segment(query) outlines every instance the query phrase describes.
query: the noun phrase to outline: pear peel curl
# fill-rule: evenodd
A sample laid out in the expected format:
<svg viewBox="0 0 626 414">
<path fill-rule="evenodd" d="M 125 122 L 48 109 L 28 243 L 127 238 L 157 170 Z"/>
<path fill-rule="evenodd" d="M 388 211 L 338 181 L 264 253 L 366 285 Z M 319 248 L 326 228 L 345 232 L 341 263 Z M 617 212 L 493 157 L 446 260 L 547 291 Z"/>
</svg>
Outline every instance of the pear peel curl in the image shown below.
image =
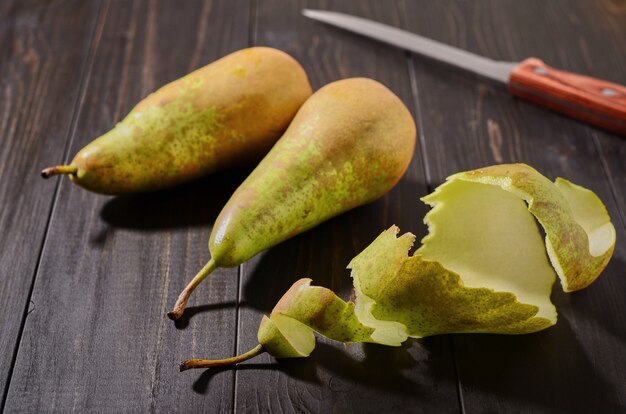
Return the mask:
<svg viewBox="0 0 626 414">
<path fill-rule="evenodd" d="M 414 255 L 408 255 L 416 237 L 409 232 L 398 237 L 399 228 L 394 225 L 379 236 L 349 264 L 356 294 L 356 303 L 345 302 L 328 289 L 311 285 L 311 279 L 299 279 L 282 297 L 269 317 L 264 316 L 258 332 L 259 345 L 251 355 L 265 351 L 278 358 L 307 357 L 315 347 L 314 332 L 341 342 L 366 342 L 398 346 L 409 337 L 417 338 L 446 333 L 482 333 L 523 334 L 542 330 L 556 324 L 557 312 L 550 300 L 551 287 L 558 276 L 565 292 L 583 289 L 597 278 L 609 262 L 615 247 L 615 231 L 605 207 L 593 192 L 559 177 L 553 183 L 530 166 L 523 164 L 502 164 L 452 175 L 432 193 L 421 199 L 432 207 L 424 219 L 429 231 Z M 545 239 L 540 234 L 537 223 L 544 229 Z"/>
</svg>

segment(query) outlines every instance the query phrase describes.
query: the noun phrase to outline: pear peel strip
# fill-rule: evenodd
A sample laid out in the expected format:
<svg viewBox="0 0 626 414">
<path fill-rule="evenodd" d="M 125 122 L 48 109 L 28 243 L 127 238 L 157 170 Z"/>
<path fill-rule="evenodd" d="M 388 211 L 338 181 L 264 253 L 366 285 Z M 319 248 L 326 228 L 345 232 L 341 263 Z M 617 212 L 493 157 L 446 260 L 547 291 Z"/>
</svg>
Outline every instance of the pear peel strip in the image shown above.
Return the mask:
<svg viewBox="0 0 626 414">
<path fill-rule="evenodd" d="M 398 237 L 399 228 L 394 226 L 385 231 L 349 263 L 356 293 L 356 304 L 343 301 L 328 289 L 311 285 L 311 279 L 301 279 L 294 284 L 277 304 L 269 317 L 264 316 L 259 331 L 259 349 L 278 357 L 307 357 L 315 347 L 314 332 L 342 342 L 369 342 L 397 346 L 409 337 L 419 338 L 431 335 L 462 332 L 518 334 L 535 332 L 556 324 L 556 311 L 549 299 L 550 289 L 557 272 L 565 291 L 580 289 L 589 285 L 603 270 L 612 254 L 615 242 L 615 231 L 604 206 L 593 192 L 560 178 L 553 183 L 526 164 L 499 165 L 453 175 L 442 185 L 421 200 L 433 207 L 424 219 L 430 229 L 416 253 L 408 255 L 416 237 L 409 232 Z M 533 246 L 532 256 L 537 262 L 542 276 L 529 285 L 513 280 L 510 290 L 467 285 L 463 274 L 448 268 L 445 263 L 428 257 L 435 251 L 430 245 L 439 238 L 446 237 L 438 227 L 447 225 L 435 217 L 443 211 L 463 208 L 463 202 L 448 196 L 456 191 L 480 192 L 473 208 L 484 208 L 482 197 L 495 204 L 496 197 L 507 198 L 500 206 L 504 215 L 511 210 L 516 215 L 513 235 L 503 230 L 503 240 L 512 237 L 523 227 L 529 227 L 522 239 Z M 534 219 L 542 225 L 546 233 L 545 242 L 541 238 Z M 508 277 L 504 274 L 496 274 L 495 287 Z M 502 218 L 494 218 L 496 235 Z M 500 263 L 495 263 L 494 268 L 501 272 Z M 530 303 L 521 301 L 518 295 L 525 297 Z M 499 262 L 497 255 L 487 259 Z M 532 263 L 527 271 L 535 271 Z"/>
<path fill-rule="evenodd" d="M 427 220 L 439 210 L 446 207 L 438 202 L 437 197 L 449 182 L 457 180 L 477 183 L 476 191 L 480 191 L 480 185 L 495 186 L 522 200 L 516 213 L 529 217 L 521 225 L 534 229 L 533 243 L 539 243 L 543 254 L 533 259 L 543 262 L 545 284 L 534 295 L 545 296 L 543 306 L 520 302 L 513 292 L 465 286 L 462 275 L 456 273 L 434 260 L 428 260 L 418 253 L 409 257 L 408 252 L 413 245 L 414 237 L 410 232 L 397 238 L 398 228 L 393 226 L 382 234 L 349 264 L 357 297 L 356 314 L 360 322 L 374 330 L 370 337 L 376 342 L 394 346 L 409 336 L 416 337 L 455 332 L 482 332 L 514 334 L 535 332 L 556 324 L 556 311 L 549 300 L 554 271 L 567 283 L 568 274 L 560 268 L 561 258 L 567 256 L 561 251 L 554 251 L 550 240 L 564 237 L 560 232 L 564 227 L 555 226 L 545 205 L 552 200 L 552 209 L 560 213 L 556 218 L 573 227 L 572 232 L 588 234 L 608 229 L 609 236 L 603 242 L 610 247 L 600 254 L 603 263 L 593 262 L 585 269 L 592 275 L 587 277 L 588 284 L 597 277 L 604 267 L 613 250 L 614 240 L 611 236 L 612 225 L 604 207 L 598 198 L 590 191 L 559 178 L 554 184 L 526 164 L 494 166 L 479 170 L 456 174 L 448 178 L 448 182 L 421 200 L 434 207 L 425 218 L 430 232 L 422 242 L 428 244 L 429 239 L 438 237 L 435 227 L 447 225 Z M 426 287 L 431 288 L 433 295 L 448 296 L 447 306 L 437 310 L 438 305 L 417 307 L 411 311 L 415 303 L 428 303 L 428 297 L 420 297 Z M 570 204 L 581 193 L 588 199 L 586 215 L 572 211 Z M 546 229 L 547 237 L 544 246 L 530 213 Z M 574 193 L 568 197 L 562 194 L 564 182 L 572 188 Z M 411 295 L 401 295 L 408 287 L 413 287 Z M 367 278 L 368 273 L 379 272 L 378 276 Z M 439 327 L 432 323 L 439 316 Z M 578 223 L 586 218 L 588 225 Z M 584 247 L 588 249 L 589 243 L 586 238 Z M 590 214 L 599 216 L 589 220 Z M 390 275 L 381 276 L 386 270 Z M 378 263 L 381 269 L 374 269 Z M 419 321 L 420 315 L 427 315 Z"/>
</svg>

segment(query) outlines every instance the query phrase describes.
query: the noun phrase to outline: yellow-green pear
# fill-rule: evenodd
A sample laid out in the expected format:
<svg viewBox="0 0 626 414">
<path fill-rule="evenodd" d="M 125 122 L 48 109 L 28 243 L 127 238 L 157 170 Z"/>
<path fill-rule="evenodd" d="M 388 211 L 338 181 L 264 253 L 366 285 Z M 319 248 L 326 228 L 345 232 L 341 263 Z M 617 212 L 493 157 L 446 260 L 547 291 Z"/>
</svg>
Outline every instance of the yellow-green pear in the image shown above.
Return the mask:
<svg viewBox="0 0 626 414">
<path fill-rule="evenodd" d="M 235 52 L 168 84 L 145 98 L 115 127 L 80 150 L 70 164 L 47 168 L 42 171 L 44 178 L 58 174 L 68 174 L 73 182 L 88 190 L 105 194 L 119 194 L 160 190 L 230 167 L 257 161 L 262 158 L 282 134 L 300 107 L 312 92 L 305 72 L 298 62 L 282 51 L 265 47 L 255 47 Z"/>
</svg>

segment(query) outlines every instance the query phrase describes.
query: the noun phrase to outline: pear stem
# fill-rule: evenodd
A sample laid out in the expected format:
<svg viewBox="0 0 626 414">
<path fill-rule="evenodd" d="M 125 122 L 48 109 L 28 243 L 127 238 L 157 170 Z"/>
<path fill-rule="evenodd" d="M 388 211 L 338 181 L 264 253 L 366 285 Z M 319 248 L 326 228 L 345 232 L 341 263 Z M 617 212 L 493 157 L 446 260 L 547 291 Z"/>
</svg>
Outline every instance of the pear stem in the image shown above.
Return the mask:
<svg viewBox="0 0 626 414">
<path fill-rule="evenodd" d="M 171 320 L 178 320 L 182 316 L 188 300 L 191 294 L 200 283 L 218 267 L 212 257 L 209 261 L 187 285 L 180 294 L 172 311 L 168 312 L 167 315 Z"/>
<path fill-rule="evenodd" d="M 52 176 L 57 175 L 64 174 L 75 175 L 77 172 L 77 168 L 73 166 L 69 165 L 59 165 L 55 166 L 46 168 L 41 171 L 41 176 L 46 179 Z"/>
<path fill-rule="evenodd" d="M 180 372 L 190 369 L 203 368 L 213 368 L 233 365 L 247 360 L 266 352 L 262 345 L 260 344 L 251 350 L 243 354 L 234 357 L 216 360 L 191 359 L 182 362 L 179 367 Z"/>
</svg>

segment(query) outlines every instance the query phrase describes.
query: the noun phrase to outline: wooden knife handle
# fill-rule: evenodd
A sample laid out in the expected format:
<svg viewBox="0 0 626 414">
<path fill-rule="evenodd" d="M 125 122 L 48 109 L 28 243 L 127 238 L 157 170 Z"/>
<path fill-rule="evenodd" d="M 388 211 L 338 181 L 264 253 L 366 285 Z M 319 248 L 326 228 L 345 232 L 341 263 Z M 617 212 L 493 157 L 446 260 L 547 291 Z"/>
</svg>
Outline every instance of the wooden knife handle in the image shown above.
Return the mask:
<svg viewBox="0 0 626 414">
<path fill-rule="evenodd" d="M 512 70 L 509 80 L 509 92 L 513 95 L 534 103 L 619 134 L 626 135 L 626 87 L 594 78 L 558 70 L 546 65 L 540 59 L 530 58 L 525 60 Z"/>
</svg>

